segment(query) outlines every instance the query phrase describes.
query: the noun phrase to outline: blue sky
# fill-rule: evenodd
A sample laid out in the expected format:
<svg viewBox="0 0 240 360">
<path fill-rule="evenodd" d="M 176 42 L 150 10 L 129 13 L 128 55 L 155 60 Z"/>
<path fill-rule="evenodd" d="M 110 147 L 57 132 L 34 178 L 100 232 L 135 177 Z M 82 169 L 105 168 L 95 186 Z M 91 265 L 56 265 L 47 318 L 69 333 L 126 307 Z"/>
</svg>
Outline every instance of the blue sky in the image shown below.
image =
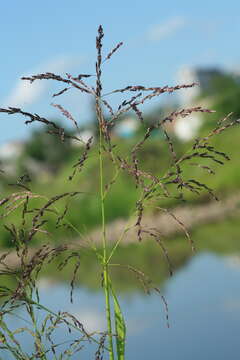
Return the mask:
<svg viewBox="0 0 240 360">
<path fill-rule="evenodd" d="M 105 32 L 104 45 L 106 54 L 119 40 L 124 42 L 123 48 L 104 66 L 104 83 L 106 91 L 131 84 L 155 85 L 160 86 L 177 84 L 177 71 L 184 66 L 216 66 L 228 69 L 240 69 L 240 55 L 239 46 L 240 24 L 239 18 L 240 2 L 236 0 L 223 1 L 215 0 L 198 2 L 185 0 L 179 1 L 159 1 L 152 0 L 144 1 L 91 1 L 67 0 L 35 1 L 3 1 L 0 6 L 1 15 L 0 36 L 2 54 L 0 72 L 0 107 L 11 106 L 18 106 L 27 111 L 36 112 L 43 116 L 58 117 L 58 112 L 50 105 L 53 101 L 60 103 L 70 110 L 79 122 L 87 121 L 91 116 L 89 100 L 75 92 L 53 100 L 50 95 L 60 86 L 49 82 L 36 84 L 31 88 L 19 80 L 22 75 L 51 71 L 64 75 L 66 71 L 73 74 L 94 72 L 95 58 L 95 38 L 98 25 L 102 24 Z M 0 144 L 13 139 L 21 139 L 27 136 L 31 130 L 20 117 L 11 117 L 1 114 Z M 111 98 L 113 105 L 117 102 L 117 98 Z"/>
</svg>

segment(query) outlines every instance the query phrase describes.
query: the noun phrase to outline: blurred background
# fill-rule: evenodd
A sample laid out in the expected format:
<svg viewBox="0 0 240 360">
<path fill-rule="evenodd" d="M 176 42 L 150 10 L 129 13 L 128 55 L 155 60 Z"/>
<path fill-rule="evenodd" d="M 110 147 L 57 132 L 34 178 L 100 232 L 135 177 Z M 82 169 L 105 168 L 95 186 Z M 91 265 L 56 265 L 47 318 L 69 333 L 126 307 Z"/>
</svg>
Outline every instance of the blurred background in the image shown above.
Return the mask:
<svg viewBox="0 0 240 360">
<path fill-rule="evenodd" d="M 103 68 L 104 93 L 131 85 L 156 86 L 172 86 L 197 82 L 198 86 L 166 95 L 141 108 L 146 124 L 153 124 L 177 109 L 198 106 L 215 110 L 212 114 L 198 114 L 171 122 L 168 129 L 178 153 L 183 154 L 191 145 L 195 137 L 204 136 L 222 119 L 230 113 L 234 120 L 240 118 L 240 55 L 239 46 L 240 24 L 239 19 L 240 3 L 236 1 L 220 2 L 216 0 L 196 2 L 188 1 L 162 2 L 156 1 L 86 2 L 74 0 L 67 2 L 43 0 L 39 2 L 4 3 L 0 5 L 2 15 L 0 36 L 2 50 L 1 65 L 0 108 L 19 107 L 24 111 L 36 113 L 66 127 L 70 135 L 76 131 L 52 103 L 60 104 L 70 112 L 78 122 L 82 139 L 86 142 L 92 135 L 97 143 L 97 127 L 93 104 L 90 98 L 72 90 L 55 99 L 51 96 L 63 88 L 51 81 L 25 82 L 20 77 L 47 72 L 53 72 L 62 76 L 94 73 L 96 57 L 95 41 L 98 25 L 102 24 L 105 33 L 103 50 L 106 55 L 119 41 L 124 44 Z M 138 283 L 123 271 L 114 274 L 129 329 L 127 348 L 127 359 L 162 358 L 166 360 L 196 358 L 235 359 L 239 351 L 240 317 L 240 252 L 239 219 L 240 191 L 239 150 L 240 128 L 234 127 L 212 140 L 215 147 L 229 155 L 231 160 L 224 165 L 213 163 L 215 175 L 193 168 L 185 169 L 189 176 L 193 174 L 213 188 L 220 201 L 216 202 L 205 191 L 198 196 L 188 195 L 186 205 L 174 199 L 162 202 L 188 227 L 197 249 L 194 255 L 181 230 L 169 217 L 157 214 L 150 209 L 145 220 L 162 230 L 174 270 L 173 277 L 169 276 L 167 264 L 157 245 L 147 239 L 141 244 L 129 237 L 121 247 L 115 261 L 132 264 L 144 270 L 161 289 L 169 305 L 170 329 L 166 326 L 164 306 L 158 296 L 146 296 Z M 96 189 L 98 182 L 98 164 L 93 152 L 89 157 L 85 172 L 69 183 L 68 176 L 72 171 L 72 166 L 84 151 L 83 147 L 70 140 L 63 144 L 54 137 L 46 133 L 46 128 L 37 124 L 24 125 L 24 117 L 1 113 L 0 152 L 1 170 L 0 187 L 3 198 L 22 182 L 31 180 L 31 191 L 50 196 L 77 188 L 92 193 L 73 200 L 68 218 L 80 231 L 95 239 L 101 222 L 97 196 L 91 189 Z M 39 285 L 43 302 L 58 311 L 58 307 L 74 312 L 89 330 L 104 330 L 105 324 L 102 316 L 103 300 L 99 286 L 101 277 L 93 256 L 83 253 L 75 304 L 71 305 L 68 300 L 69 286 L 67 282 L 71 269 L 59 275 L 53 268 L 43 274 Z M 134 183 L 126 176 L 121 176 L 112 189 L 111 197 L 106 202 L 108 229 L 114 239 L 120 227 L 126 222 L 137 199 Z M 163 174 L 169 163 L 168 150 L 161 132 L 155 132 L 140 153 L 141 165 L 157 174 Z M 134 113 L 128 112 L 114 127 L 112 135 L 117 146 L 125 153 L 143 136 L 144 130 Z M 0 237 L 1 253 L 12 246 L 11 236 L 3 225 L 18 222 L 18 212 L 1 219 Z M 55 234 L 54 220 L 49 219 L 47 230 L 54 233 L 51 240 L 55 245 L 67 240 L 80 241 L 77 235 L 62 228 Z M 124 97 L 113 93 L 108 99 L 115 110 Z M 34 244 L 36 248 L 42 240 L 39 235 Z M 84 355 L 89 358 L 90 350 Z"/>
</svg>

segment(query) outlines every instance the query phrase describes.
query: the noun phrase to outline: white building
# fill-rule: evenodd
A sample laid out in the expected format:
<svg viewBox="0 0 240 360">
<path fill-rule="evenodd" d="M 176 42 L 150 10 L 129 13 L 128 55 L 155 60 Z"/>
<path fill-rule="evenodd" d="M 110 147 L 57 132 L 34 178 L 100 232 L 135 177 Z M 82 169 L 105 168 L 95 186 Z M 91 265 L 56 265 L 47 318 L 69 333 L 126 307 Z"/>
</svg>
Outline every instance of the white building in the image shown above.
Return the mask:
<svg viewBox="0 0 240 360">
<path fill-rule="evenodd" d="M 201 92 L 208 91 L 214 78 L 223 75 L 223 72 L 215 68 L 197 69 L 189 67 L 182 67 L 177 74 L 178 84 L 186 84 L 197 83 L 198 85 L 187 89 L 183 89 L 178 93 L 180 106 L 182 108 L 186 108 L 196 106 L 197 97 L 199 96 Z M 186 141 L 190 140 L 196 136 L 199 129 L 201 125 L 201 113 L 194 113 L 186 118 L 180 118 L 176 121 L 175 128 L 175 133 L 181 140 Z"/>
<path fill-rule="evenodd" d="M 16 169 L 16 161 L 21 155 L 23 151 L 24 145 L 24 143 L 19 141 L 13 141 L 4 144 L 0 146 L 0 156 L 1 170 L 2 170 L 9 175 L 15 175 Z"/>
<path fill-rule="evenodd" d="M 117 124 L 116 125 L 114 130 L 117 135 L 125 138 L 133 136 L 139 127 L 139 120 L 133 117 L 127 117 L 121 121 Z"/>
<path fill-rule="evenodd" d="M 0 146 L 0 160 L 5 161 L 14 160 L 18 158 L 22 153 L 24 147 L 24 143 L 19 141 L 13 141 L 4 144 Z"/>
<path fill-rule="evenodd" d="M 87 130 L 83 130 L 79 133 L 76 133 L 75 136 L 81 141 L 79 141 L 76 139 L 71 139 L 71 145 L 75 147 L 81 147 L 85 145 L 92 136 L 94 139 L 94 135 L 93 131 L 89 130 L 85 129 Z"/>
</svg>

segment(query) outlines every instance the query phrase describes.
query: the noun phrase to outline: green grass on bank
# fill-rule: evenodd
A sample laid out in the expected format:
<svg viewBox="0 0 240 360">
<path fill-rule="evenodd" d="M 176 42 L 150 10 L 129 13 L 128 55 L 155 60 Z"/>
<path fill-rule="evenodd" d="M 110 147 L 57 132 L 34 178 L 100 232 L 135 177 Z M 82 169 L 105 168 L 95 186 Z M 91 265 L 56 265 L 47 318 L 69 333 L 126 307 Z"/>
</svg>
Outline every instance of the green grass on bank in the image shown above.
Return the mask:
<svg viewBox="0 0 240 360">
<path fill-rule="evenodd" d="M 71 182 L 68 178 L 73 170 L 72 166 L 81 155 L 76 151 L 56 175 L 44 180 L 36 177 L 31 186 L 32 191 L 48 198 L 70 191 L 80 191 L 79 195 L 71 199 L 66 217 L 81 233 L 86 233 L 101 223 L 99 200 L 99 164 L 96 150 L 91 151 L 82 172 L 77 174 Z M 210 160 L 204 162 L 215 171 L 216 175 L 210 175 L 204 170 L 196 166 L 183 165 L 185 179 L 196 179 L 200 182 L 206 183 L 210 188 L 214 189 L 217 196 L 221 198 L 238 191 L 240 182 L 239 161 L 239 130 L 236 126 L 213 138 L 213 144 L 217 149 L 230 155 L 231 160 L 226 162 L 224 166 L 218 164 Z M 120 171 L 116 181 L 112 186 L 110 192 L 105 201 L 106 219 L 108 223 L 119 217 L 127 218 L 132 212 L 139 195 L 139 190 L 136 191 L 134 179 L 125 172 Z M 139 153 L 140 167 L 162 177 L 168 168 L 171 161 L 167 144 L 163 141 L 162 137 L 155 136 L 149 139 Z M 54 214 L 48 213 L 46 228 L 52 234 L 51 241 L 56 243 L 65 238 L 78 236 L 76 232 L 64 226 L 56 230 L 55 225 L 56 218 Z M 11 242 L 10 234 L 4 229 L 3 224 L 17 224 L 21 226 L 22 219 L 20 211 L 15 211 L 8 217 L 1 219 L 0 236 L 0 246 L 9 246 Z M 205 202 L 210 200 L 209 195 L 203 191 L 200 197 L 186 190 L 185 197 L 190 203 Z M 133 146 L 136 138 L 124 141 L 116 140 L 116 144 L 121 154 L 126 155 Z M 105 179 L 105 185 L 109 183 L 115 174 L 111 161 L 106 156 L 104 173 Z M 186 152 L 192 144 L 175 141 L 176 152 L 180 155 Z M 172 199 L 164 199 L 156 205 L 172 207 L 179 203 Z M 62 213 L 67 202 L 63 200 L 55 204 L 58 211 Z M 42 206 L 43 200 L 36 199 L 29 208 L 38 208 Z M 2 197 L 15 189 L 6 185 L 2 192 Z M 31 226 L 30 222 L 26 222 L 25 228 Z M 148 212 L 155 211 L 149 208 Z M 22 190 L 16 187 L 16 191 Z M 40 237 L 36 236 L 37 242 Z"/>
</svg>

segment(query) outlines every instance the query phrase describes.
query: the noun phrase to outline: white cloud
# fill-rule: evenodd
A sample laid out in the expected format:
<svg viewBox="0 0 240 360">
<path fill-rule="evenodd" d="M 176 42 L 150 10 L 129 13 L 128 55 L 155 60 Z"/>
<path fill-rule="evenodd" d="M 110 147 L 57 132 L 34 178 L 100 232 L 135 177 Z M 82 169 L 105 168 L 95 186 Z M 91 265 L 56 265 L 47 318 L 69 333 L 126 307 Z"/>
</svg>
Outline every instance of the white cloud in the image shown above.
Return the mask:
<svg viewBox="0 0 240 360">
<path fill-rule="evenodd" d="M 178 16 L 174 17 L 173 17 L 162 23 L 151 26 L 147 32 L 147 39 L 150 41 L 159 41 L 172 35 L 175 33 L 186 24 L 186 20 L 182 17 Z"/>
<path fill-rule="evenodd" d="M 103 315 L 103 314 L 98 311 L 91 308 L 85 308 L 78 312 L 72 314 L 83 324 L 84 328 L 87 332 L 104 331 L 106 330 L 106 321 Z"/>
<path fill-rule="evenodd" d="M 18 80 L 14 88 L 8 96 L 4 100 L 4 106 L 20 107 L 23 105 L 29 105 L 34 103 L 43 95 L 45 88 L 46 90 L 46 85 L 42 82 L 36 82 L 32 84 L 29 83 L 25 81 L 22 81 Z"/>
<path fill-rule="evenodd" d="M 32 84 L 28 81 L 24 81 L 19 79 L 10 93 L 1 103 L 5 106 L 19 107 L 23 106 L 31 105 L 35 103 L 43 96 L 45 92 L 50 86 L 50 81 L 46 81 L 42 80 L 33 82 Z M 82 59 L 64 56 L 55 58 L 51 61 L 42 64 L 38 66 L 34 69 L 23 74 L 20 76 L 28 76 L 44 72 L 51 72 L 60 73 L 68 70 L 78 63 L 83 61 Z"/>
</svg>

